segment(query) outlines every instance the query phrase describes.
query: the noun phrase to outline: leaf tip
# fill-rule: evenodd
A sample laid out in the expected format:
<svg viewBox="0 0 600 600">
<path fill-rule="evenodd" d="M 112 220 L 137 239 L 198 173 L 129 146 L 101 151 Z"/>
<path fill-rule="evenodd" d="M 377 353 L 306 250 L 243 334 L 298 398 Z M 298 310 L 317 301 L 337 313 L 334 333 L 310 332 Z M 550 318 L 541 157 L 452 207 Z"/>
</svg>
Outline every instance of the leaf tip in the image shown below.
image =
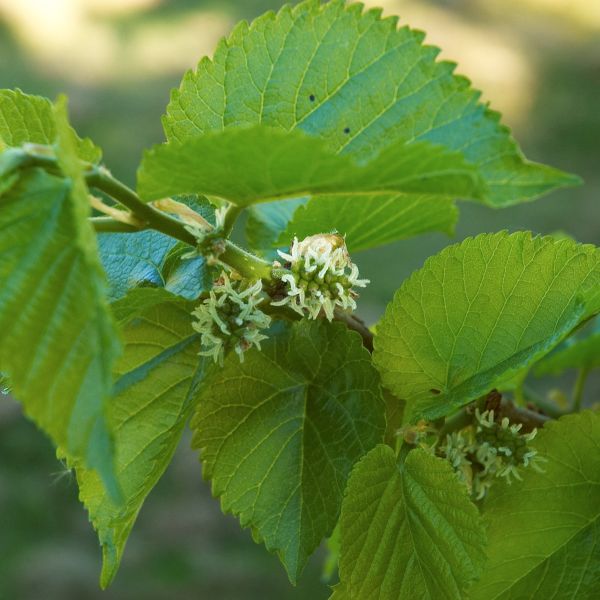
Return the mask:
<svg viewBox="0 0 600 600">
<path fill-rule="evenodd" d="M 106 590 L 114 580 L 120 564 L 120 554 L 114 544 L 110 543 L 102 543 L 102 568 L 100 576 L 100 586 L 102 590 Z"/>
</svg>

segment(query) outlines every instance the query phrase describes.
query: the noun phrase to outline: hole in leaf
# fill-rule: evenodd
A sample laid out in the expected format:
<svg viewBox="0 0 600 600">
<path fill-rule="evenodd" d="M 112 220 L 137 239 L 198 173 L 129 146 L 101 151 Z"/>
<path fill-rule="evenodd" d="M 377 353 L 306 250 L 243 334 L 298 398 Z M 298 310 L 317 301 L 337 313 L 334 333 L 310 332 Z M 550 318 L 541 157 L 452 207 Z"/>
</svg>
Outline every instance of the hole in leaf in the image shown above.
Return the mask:
<svg viewBox="0 0 600 600">
<path fill-rule="evenodd" d="M 438 395 L 442 392 L 438 389 L 432 388 L 429 390 L 431 394 Z"/>
<path fill-rule="evenodd" d="M 345 134 L 349 134 L 350 133 L 350 129 L 349 127 L 345 127 L 343 131 Z"/>
<path fill-rule="evenodd" d="M 316 101 L 315 100 L 315 96 L 316 95 L 312 94 L 309 96 L 309 100 L 312 102 Z"/>
</svg>

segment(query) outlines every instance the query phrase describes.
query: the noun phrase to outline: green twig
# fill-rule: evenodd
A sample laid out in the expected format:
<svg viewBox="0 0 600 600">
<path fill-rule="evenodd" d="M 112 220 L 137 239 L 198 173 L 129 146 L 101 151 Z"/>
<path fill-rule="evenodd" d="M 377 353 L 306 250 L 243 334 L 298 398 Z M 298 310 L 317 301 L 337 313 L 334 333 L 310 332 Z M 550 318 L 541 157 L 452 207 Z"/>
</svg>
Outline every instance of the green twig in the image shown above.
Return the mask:
<svg viewBox="0 0 600 600">
<path fill-rule="evenodd" d="M 93 167 L 84 173 L 88 186 L 102 191 L 127 208 L 141 221 L 149 227 L 193 246 L 197 243 L 195 237 L 187 230 L 182 222 L 164 213 L 141 201 L 137 194 L 127 186 L 113 177 L 107 170 L 101 167 Z"/>
<path fill-rule="evenodd" d="M 272 265 L 269 263 L 251 254 L 227 240 L 225 240 L 225 250 L 218 255 L 218 259 L 234 269 L 244 277 L 250 279 L 261 279 L 266 282 L 272 282 Z"/>
<path fill-rule="evenodd" d="M 155 209 L 151 206 L 141 201 L 135 192 L 113 177 L 107 169 L 90 163 L 81 162 L 85 178 L 89 187 L 93 187 L 106 193 L 118 202 L 130 209 L 133 214 L 143 223 L 152 228 L 192 245 L 197 244 L 194 236 L 186 230 L 181 222 Z M 53 174 L 61 174 L 60 168 L 51 147 L 36 145 L 28 145 L 23 148 L 11 149 L 3 154 L 0 172 L 6 174 L 18 169 L 34 167 L 40 167 Z"/>
<path fill-rule="evenodd" d="M 99 168 L 89 172 L 86 178 L 88 184 L 108 194 L 117 201 L 130 209 L 135 216 L 150 227 L 195 247 L 199 241 L 187 230 L 182 222 L 142 202 L 135 192 L 114 178 L 104 169 Z M 245 251 L 228 240 L 223 240 L 223 251 L 218 254 L 218 259 L 234 269 L 243 276 L 249 279 L 262 279 L 268 282 L 272 280 L 271 269 L 271 264 Z"/>
</svg>

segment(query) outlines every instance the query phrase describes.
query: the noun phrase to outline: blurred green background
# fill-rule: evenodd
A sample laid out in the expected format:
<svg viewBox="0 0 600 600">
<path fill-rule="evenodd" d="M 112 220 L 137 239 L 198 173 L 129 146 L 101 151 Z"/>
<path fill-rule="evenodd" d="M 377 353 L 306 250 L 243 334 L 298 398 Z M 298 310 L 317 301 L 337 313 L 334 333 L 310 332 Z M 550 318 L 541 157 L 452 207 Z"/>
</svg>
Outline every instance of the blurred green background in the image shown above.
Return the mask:
<svg viewBox="0 0 600 600">
<path fill-rule="evenodd" d="M 290 586 L 276 558 L 254 544 L 233 518 L 223 516 L 201 477 L 199 462 L 185 438 L 170 469 L 146 503 L 129 542 L 120 573 L 109 591 L 101 593 L 97 586 L 100 558 L 97 540 L 78 501 L 74 479 L 55 458 L 51 445 L 21 414 L 18 405 L 7 398 L 0 398 L 0 598 L 25 600 L 208 598 L 218 600 L 327 598 L 328 589 L 320 580 L 321 552 L 315 556 L 297 589 Z M 469 77 L 513 129 L 527 156 L 582 175 L 587 185 L 556 193 L 538 202 L 496 212 L 480 206 L 464 204 L 455 240 L 483 231 L 529 229 L 546 234 L 561 230 L 584 242 L 600 243 L 600 151 L 600 0 L 376 0 L 367 2 L 428 33 L 427 42 L 443 47 L 443 57 L 459 62 L 457 71 Z M 81 135 L 88 135 L 104 148 L 106 163 L 116 175 L 133 184 L 142 149 L 163 139 L 160 121 L 171 88 L 177 86 L 183 72 L 211 50 L 240 18 L 250 19 L 284 2 L 273 0 L 0 0 L 0 86 L 53 97 L 64 91 L 70 96 L 73 121 Z M 453 241 L 441 235 L 428 235 L 357 255 L 361 272 L 373 282 L 360 299 L 360 313 L 370 322 L 375 322 L 403 279 L 427 257 Z M 587 389 L 590 395 L 598 392 L 597 380 Z"/>
</svg>

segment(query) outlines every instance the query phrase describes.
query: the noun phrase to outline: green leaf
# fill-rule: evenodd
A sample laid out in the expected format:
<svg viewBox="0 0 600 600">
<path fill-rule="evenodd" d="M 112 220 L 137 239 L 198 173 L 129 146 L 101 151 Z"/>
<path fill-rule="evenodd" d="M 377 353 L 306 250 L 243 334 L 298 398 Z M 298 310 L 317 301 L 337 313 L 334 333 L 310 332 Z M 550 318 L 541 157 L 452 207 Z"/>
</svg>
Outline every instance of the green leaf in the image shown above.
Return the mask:
<svg viewBox="0 0 600 600">
<path fill-rule="evenodd" d="M 189 255 L 194 249 L 184 242 L 177 242 L 169 251 L 163 261 L 161 270 L 165 288 L 172 293 L 190 300 L 195 300 L 203 292 L 210 289 L 212 283 L 211 278 L 211 271 L 206 262 L 204 256 L 199 254 L 190 259 Z M 212 269 L 213 274 L 217 269 Z"/>
<path fill-rule="evenodd" d="M 341 534 L 340 583 L 335 592 L 336 600 L 404 599 L 461 600 L 467 587 L 481 574 L 485 561 L 485 531 L 476 507 L 469 499 L 465 486 L 459 482 L 449 463 L 419 448 L 409 452 L 404 463 L 399 464 L 392 449 L 383 445 L 375 448 L 356 465 L 349 480 L 340 520 Z"/>
<path fill-rule="evenodd" d="M 106 588 L 116 574 L 127 539 L 143 503 L 170 463 L 193 404 L 198 383 L 202 377 L 205 363 L 199 360 L 197 338 L 191 327 L 190 307 L 183 302 L 164 302 L 166 291 L 159 289 L 137 289 L 119 302 L 129 300 L 131 306 L 137 306 L 138 312 L 128 314 L 123 328 L 124 354 L 116 366 L 114 396 L 110 404 L 109 418 L 115 437 L 116 456 L 115 463 L 116 474 L 125 500 L 121 506 L 116 505 L 106 494 L 96 474 L 84 469 L 77 469 L 80 498 L 89 512 L 90 519 L 98 533 L 103 553 L 102 587 Z M 145 309 L 138 303 L 140 296 L 148 302 L 155 301 L 154 307 L 147 304 Z"/>
<path fill-rule="evenodd" d="M 117 366 L 115 387 L 109 413 L 115 434 L 117 476 L 123 492 L 124 503 L 119 507 L 104 493 L 95 474 L 78 469 L 81 498 L 89 512 L 91 521 L 98 533 L 103 553 L 102 587 L 106 588 L 116 575 L 128 537 L 143 503 L 170 463 L 197 395 L 197 389 L 205 374 L 206 362 L 197 356 L 198 347 L 197 336 L 190 325 L 193 306 L 186 298 L 195 299 L 203 288 L 206 274 L 202 258 L 181 260 L 182 245 L 161 233 L 148 231 L 134 234 L 101 234 L 100 239 L 100 253 L 110 278 L 113 314 L 122 327 L 125 344 L 123 357 Z M 205 210 L 204 204 L 192 203 L 195 210 Z"/>
<path fill-rule="evenodd" d="M 230 356 L 225 363 L 202 388 L 197 412 L 192 422 L 194 432 L 193 447 L 200 449 L 204 477 L 211 480 L 214 495 L 220 497 L 223 510 L 239 516 L 242 526 L 250 526 L 256 538 L 263 540 L 269 550 L 278 552 L 292 582 L 296 581 L 310 555 L 325 537 L 331 534 L 337 521 L 346 481 L 354 462 L 382 440 L 385 426 L 384 409 L 380 394 L 378 378 L 358 335 L 338 323 L 302 321 L 284 329 L 274 330 L 261 351 L 251 349 L 241 365 L 236 356 Z"/>
<path fill-rule="evenodd" d="M 600 495 L 600 415 L 590 412 L 582 412 L 545 425 L 532 445 L 548 460 L 543 466 L 543 473 L 529 472 L 523 481 L 507 485 L 497 485 L 492 488 L 484 506 L 484 517 L 488 528 L 489 544 L 489 559 L 485 575 L 472 591 L 473 600 L 572 598 L 579 600 L 591 600 L 597 597 L 600 584 Z"/>
<path fill-rule="evenodd" d="M 173 91 L 163 124 L 169 141 L 183 142 L 210 131 L 261 124 L 286 130 L 299 129 L 325 140 L 329 148 L 361 159 L 371 158 L 388 145 L 401 141 L 428 141 L 462 153 L 479 168 L 488 186 L 485 199 L 491 206 L 503 206 L 533 199 L 555 188 L 578 183 L 578 179 L 552 168 L 526 161 L 507 128 L 500 123 L 498 114 L 479 102 L 479 94 L 464 77 L 452 75 L 455 64 L 435 61 L 439 49 L 422 45 L 424 34 L 405 27 L 397 28 L 397 18 L 382 19 L 380 9 L 363 12 L 362 5 L 336 0 L 323 4 L 316 0 L 310 0 L 293 7 L 285 6 L 278 14 L 268 13 L 251 24 L 240 23 L 228 38 L 219 44 L 212 60 L 203 57 L 195 71 L 186 73 L 179 89 Z"/>
<path fill-rule="evenodd" d="M 164 288 L 146 287 L 140 287 L 129 290 L 126 295 L 112 302 L 111 305 L 112 312 L 118 324 L 122 326 L 126 324 L 134 318 L 141 315 L 151 308 L 166 303 L 184 306 L 189 303 L 183 298 L 175 295 Z"/>
<path fill-rule="evenodd" d="M 243 129 L 227 129 L 221 132 L 213 132 L 184 141 L 160 145 L 146 152 L 138 173 L 138 189 L 142 198 L 148 201 L 179 194 L 203 194 L 228 200 L 240 206 L 303 195 L 336 194 L 388 194 L 392 192 L 427 193 L 478 198 L 481 193 L 481 184 L 476 171 L 460 154 L 426 142 L 405 143 L 401 141 L 389 145 L 369 161 L 358 162 L 351 157 L 333 153 L 324 141 L 299 131 L 287 132 L 259 125 Z"/>
<path fill-rule="evenodd" d="M 600 367 L 600 323 L 596 323 L 595 329 L 585 336 L 569 339 L 563 344 L 537 364 L 534 371 L 536 376 L 549 375 L 558 375 L 567 369 L 574 368 L 588 370 Z"/>
<path fill-rule="evenodd" d="M 74 466 L 84 465 L 97 470 L 113 496 L 118 497 L 118 489 L 114 479 L 110 432 L 105 419 L 105 405 L 112 388 L 112 368 L 119 351 L 118 335 L 106 301 L 104 276 L 98 259 L 94 232 L 87 220 L 90 211 L 86 188 L 77 163 L 74 140 L 67 122 L 64 104 L 56 108 L 59 162 L 68 178 L 60 179 L 39 170 L 27 171 L 0 200 L 0 358 L 0 369 L 9 376 L 15 397 L 23 403 L 25 412 L 46 432 Z"/>
<path fill-rule="evenodd" d="M 145 231 L 137 233 L 105 233 L 99 235 L 99 247 L 101 260 L 109 279 L 109 298 L 113 301 L 123 297 L 131 290 L 140 287 L 163 288 L 174 294 L 190 300 L 196 299 L 207 286 L 208 274 L 204 260 L 201 256 L 191 259 L 182 260 L 182 245 L 172 238 L 155 231 Z M 185 245 L 185 253 L 192 249 Z"/>
<path fill-rule="evenodd" d="M 17 147 L 27 143 L 51 145 L 57 141 L 57 126 L 52 104 L 47 98 L 24 94 L 20 89 L 12 90 L 0 90 L 0 151 L 5 147 Z M 69 127 L 70 131 L 75 138 L 76 154 L 82 160 L 94 163 L 100 162 L 102 155 L 101 150 L 88 139 L 81 139 L 76 136 L 74 131 Z"/>
<path fill-rule="evenodd" d="M 393 194 L 386 196 L 369 196 L 338 198 L 334 196 L 314 198 L 297 209 L 287 227 L 276 242 L 279 247 L 289 245 L 290 240 L 295 236 L 301 239 L 310 235 L 334 230 L 345 236 L 348 249 L 353 252 L 375 247 L 428 232 L 439 231 L 452 235 L 458 218 L 458 210 L 450 198 L 422 195 Z"/>
<path fill-rule="evenodd" d="M 138 233 L 103 233 L 99 235 L 99 245 L 100 257 L 109 279 L 109 297 L 113 302 L 123 297 L 131 290 L 142 287 L 163 288 L 175 295 L 193 301 L 207 288 L 210 281 L 210 274 L 202 256 L 191 258 L 182 258 L 192 250 L 189 246 L 157 231 L 148 230 Z M 206 199 L 188 196 L 175 198 L 197 212 L 214 225 L 214 210 Z"/>
<path fill-rule="evenodd" d="M 374 362 L 382 374 L 382 381 L 395 395 L 407 401 L 407 409 L 413 419 L 421 415 L 431 419 L 445 415 L 516 376 L 552 349 L 580 322 L 600 309 L 595 289 L 600 285 L 600 252 L 592 246 L 580 245 L 568 240 L 558 241 L 549 237 L 533 237 L 528 233 L 503 233 L 479 235 L 449 247 L 430 259 L 403 284 L 388 307 L 375 336 Z"/>
</svg>

